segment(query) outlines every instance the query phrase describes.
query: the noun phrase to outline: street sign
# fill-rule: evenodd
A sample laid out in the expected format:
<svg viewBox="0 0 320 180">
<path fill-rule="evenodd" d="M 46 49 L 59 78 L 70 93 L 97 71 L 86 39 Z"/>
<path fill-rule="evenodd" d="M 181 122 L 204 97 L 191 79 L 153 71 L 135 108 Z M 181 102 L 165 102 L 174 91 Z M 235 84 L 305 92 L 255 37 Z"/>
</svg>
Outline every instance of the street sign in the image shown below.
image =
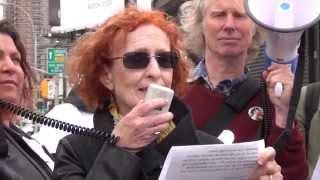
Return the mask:
<svg viewBox="0 0 320 180">
<path fill-rule="evenodd" d="M 48 67 L 47 65 L 48 73 L 51 74 L 56 74 L 63 73 L 64 71 L 64 65 L 67 54 L 67 49 L 65 48 L 49 48 L 47 49 L 48 57 Z"/>
</svg>

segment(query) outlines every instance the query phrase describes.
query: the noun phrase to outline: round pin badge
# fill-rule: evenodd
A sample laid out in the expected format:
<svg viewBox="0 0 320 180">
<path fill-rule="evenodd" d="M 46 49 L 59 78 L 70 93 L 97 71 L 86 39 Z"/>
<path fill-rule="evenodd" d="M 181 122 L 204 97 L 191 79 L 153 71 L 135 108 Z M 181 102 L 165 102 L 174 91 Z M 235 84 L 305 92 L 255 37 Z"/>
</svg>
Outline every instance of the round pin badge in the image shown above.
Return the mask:
<svg viewBox="0 0 320 180">
<path fill-rule="evenodd" d="M 260 121 L 264 119 L 263 118 L 264 112 L 262 108 L 258 106 L 254 106 L 252 107 L 248 110 L 248 114 L 251 119 L 256 121 Z"/>
</svg>

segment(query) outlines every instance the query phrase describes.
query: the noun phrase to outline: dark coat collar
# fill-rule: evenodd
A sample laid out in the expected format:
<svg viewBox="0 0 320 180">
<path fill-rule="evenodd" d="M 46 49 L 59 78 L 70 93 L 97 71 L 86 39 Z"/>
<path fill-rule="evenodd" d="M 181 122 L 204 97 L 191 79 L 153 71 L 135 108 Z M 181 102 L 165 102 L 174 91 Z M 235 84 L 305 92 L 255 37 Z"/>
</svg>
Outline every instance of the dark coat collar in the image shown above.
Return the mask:
<svg viewBox="0 0 320 180">
<path fill-rule="evenodd" d="M 1 122 L 0 125 L 0 158 L 5 157 L 9 156 L 8 155 L 8 145 L 5 135 L 5 128 Z"/>
<path fill-rule="evenodd" d="M 178 99 L 178 98 L 174 97 L 169 111 L 173 113 L 174 115 L 174 121 L 177 126 L 177 130 L 181 130 L 180 125 L 184 125 L 183 127 L 188 129 L 183 129 L 183 131 L 192 130 L 194 130 L 194 126 L 191 120 L 191 115 L 190 111 L 183 102 Z M 108 105 L 107 103 L 104 107 L 100 108 L 97 109 L 94 114 L 93 120 L 94 124 L 94 128 L 98 130 L 106 130 L 107 132 L 111 132 L 114 126 L 114 123 L 113 118 L 111 114 L 105 110 Z"/>
</svg>

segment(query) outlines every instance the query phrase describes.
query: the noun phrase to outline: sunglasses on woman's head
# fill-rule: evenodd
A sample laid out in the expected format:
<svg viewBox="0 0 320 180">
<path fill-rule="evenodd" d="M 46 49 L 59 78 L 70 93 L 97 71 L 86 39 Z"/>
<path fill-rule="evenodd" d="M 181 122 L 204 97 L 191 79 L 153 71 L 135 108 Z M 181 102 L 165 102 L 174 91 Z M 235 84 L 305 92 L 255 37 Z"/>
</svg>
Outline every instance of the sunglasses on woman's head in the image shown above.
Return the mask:
<svg viewBox="0 0 320 180">
<path fill-rule="evenodd" d="M 131 69 L 142 69 L 147 67 L 152 57 L 153 58 L 154 57 L 161 68 L 174 68 L 177 63 L 179 58 L 178 57 L 177 53 L 168 51 L 170 52 L 159 52 L 154 55 L 150 55 L 149 53 L 145 52 L 130 52 L 126 53 L 121 57 L 108 58 L 108 59 L 113 60 L 119 59 L 123 59 L 123 63 L 126 68 Z"/>
</svg>

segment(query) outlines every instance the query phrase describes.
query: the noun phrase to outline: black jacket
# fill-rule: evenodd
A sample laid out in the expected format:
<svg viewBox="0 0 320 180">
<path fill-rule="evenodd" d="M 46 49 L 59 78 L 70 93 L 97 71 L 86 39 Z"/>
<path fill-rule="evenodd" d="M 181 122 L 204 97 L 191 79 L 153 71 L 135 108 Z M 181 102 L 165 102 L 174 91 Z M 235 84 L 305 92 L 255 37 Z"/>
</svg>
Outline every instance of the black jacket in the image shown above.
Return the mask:
<svg viewBox="0 0 320 180">
<path fill-rule="evenodd" d="M 3 180 L 35 180 L 49 180 L 51 175 L 51 170 L 43 160 L 28 146 L 22 138 L 22 131 L 13 125 L 8 128 L 0 125 L 0 179 Z"/>
<path fill-rule="evenodd" d="M 87 137 L 71 135 L 67 136 L 61 140 L 58 146 L 56 154 L 56 162 L 53 174 L 53 179 L 56 180 L 102 180 L 156 180 L 159 176 L 165 159 L 168 152 L 173 145 L 186 145 L 209 144 L 219 143 L 220 141 L 214 137 L 199 131 L 196 131 L 192 122 L 191 113 L 185 106 L 185 105 L 176 99 L 174 99 L 171 106 L 171 111 L 174 115 L 174 119 L 176 126 L 175 130 L 168 135 L 160 144 L 153 143 L 148 146 L 142 151 L 136 154 L 134 154 L 98 140 Z M 113 127 L 112 115 L 101 110 L 96 110 L 94 117 L 94 126 L 96 129 L 105 130 L 111 132 Z"/>
<path fill-rule="evenodd" d="M 77 107 L 80 111 L 87 112 L 89 112 L 85 104 L 77 93 L 76 89 L 71 89 L 71 90 L 68 95 L 66 99 L 65 100 L 66 103 L 68 103 L 72 104 Z"/>
</svg>

